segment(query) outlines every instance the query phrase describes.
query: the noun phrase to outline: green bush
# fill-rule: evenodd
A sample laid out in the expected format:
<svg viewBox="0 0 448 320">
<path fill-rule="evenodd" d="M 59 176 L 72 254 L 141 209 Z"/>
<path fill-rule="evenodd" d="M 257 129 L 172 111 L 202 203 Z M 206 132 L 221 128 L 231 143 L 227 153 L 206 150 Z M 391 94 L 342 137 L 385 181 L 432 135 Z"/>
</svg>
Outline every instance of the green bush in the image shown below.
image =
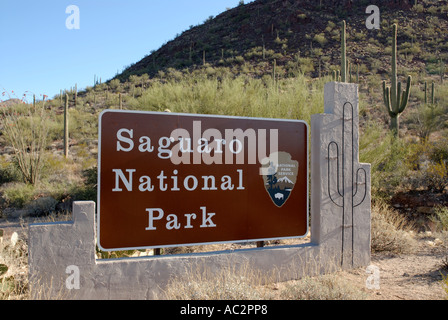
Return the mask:
<svg viewBox="0 0 448 320">
<path fill-rule="evenodd" d="M 428 190 L 436 192 L 443 192 L 448 185 L 448 168 L 447 164 L 443 161 L 437 162 L 430 162 L 427 166 L 423 171 L 423 182 L 426 186 Z"/>
<path fill-rule="evenodd" d="M 443 138 L 435 142 L 424 139 L 419 142 L 409 142 L 405 144 L 406 156 L 406 160 L 405 167 L 410 171 L 408 177 L 411 189 L 416 189 L 423 188 L 429 191 L 438 192 L 443 192 L 448 185 L 448 156 L 447 139 Z"/>
<path fill-rule="evenodd" d="M 74 192 L 76 200 L 87 201 L 97 201 L 97 168 L 95 167 L 83 171 L 82 174 L 84 181 L 83 185 L 79 187 Z"/>
<path fill-rule="evenodd" d="M 402 184 L 408 173 L 408 167 L 406 166 L 408 154 L 408 147 L 398 139 L 395 138 L 391 132 L 385 132 L 379 123 L 373 121 L 367 123 L 360 137 L 360 161 L 366 163 L 371 163 L 371 174 L 372 192 L 374 197 L 388 197 L 396 191 Z"/>
<path fill-rule="evenodd" d="M 322 46 L 323 46 L 327 43 L 327 39 L 325 38 L 325 34 L 323 33 L 319 33 L 321 34 L 316 34 L 313 39 L 314 41 L 318 43 Z"/>
<path fill-rule="evenodd" d="M 445 112 L 441 106 L 437 105 L 425 104 L 421 104 L 411 115 L 409 127 L 415 130 L 420 138 L 424 139 L 428 139 L 432 133 L 441 129 L 443 125 L 443 116 Z"/>
<path fill-rule="evenodd" d="M 311 58 L 307 58 L 304 57 L 300 58 L 299 57 L 298 62 L 300 67 L 299 68 L 302 73 L 305 74 L 312 72 L 315 70 L 313 61 Z"/>
<path fill-rule="evenodd" d="M 6 183 L 13 182 L 17 182 L 21 180 L 21 175 L 17 167 L 17 164 L 6 159 L 5 155 L 1 155 L 0 158 L 0 185 Z"/>
<path fill-rule="evenodd" d="M 8 185 L 7 187 L 3 188 L 2 193 L 2 198 L 6 203 L 8 207 L 22 208 L 29 203 L 33 199 L 35 192 L 35 188 L 33 185 L 22 183 L 17 182 Z"/>
<path fill-rule="evenodd" d="M 448 208 L 446 207 L 437 207 L 435 211 L 434 216 L 432 219 L 432 221 L 436 223 L 437 229 L 440 231 L 448 231 Z"/>
</svg>

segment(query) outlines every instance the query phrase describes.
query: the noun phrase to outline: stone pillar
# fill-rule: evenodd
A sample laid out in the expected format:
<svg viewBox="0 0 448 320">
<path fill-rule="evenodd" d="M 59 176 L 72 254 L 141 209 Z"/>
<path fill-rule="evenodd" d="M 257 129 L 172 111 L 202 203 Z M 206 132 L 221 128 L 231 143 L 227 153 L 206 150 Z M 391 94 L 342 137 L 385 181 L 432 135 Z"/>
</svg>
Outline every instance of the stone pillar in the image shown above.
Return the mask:
<svg viewBox="0 0 448 320">
<path fill-rule="evenodd" d="M 336 82 L 332 82 L 325 85 L 325 114 L 312 115 L 311 124 L 312 131 L 311 156 L 311 164 L 312 242 L 324 246 L 327 253 L 335 256 L 343 268 L 348 268 L 370 264 L 370 211 L 371 201 L 370 178 L 370 165 L 359 163 L 359 112 L 358 85 Z"/>
</svg>

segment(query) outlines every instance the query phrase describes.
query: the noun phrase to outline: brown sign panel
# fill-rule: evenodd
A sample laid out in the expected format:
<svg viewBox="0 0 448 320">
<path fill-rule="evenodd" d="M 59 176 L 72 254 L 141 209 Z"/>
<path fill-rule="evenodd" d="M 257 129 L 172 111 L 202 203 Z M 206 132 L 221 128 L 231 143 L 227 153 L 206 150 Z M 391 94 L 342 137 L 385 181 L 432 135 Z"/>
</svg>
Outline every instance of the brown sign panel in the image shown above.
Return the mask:
<svg viewBox="0 0 448 320">
<path fill-rule="evenodd" d="M 108 251 L 228 242 L 259 241 L 274 239 L 302 237 L 308 233 L 308 126 L 304 121 L 247 118 L 122 111 L 105 111 L 100 115 L 99 132 L 98 235 L 100 249 Z"/>
</svg>

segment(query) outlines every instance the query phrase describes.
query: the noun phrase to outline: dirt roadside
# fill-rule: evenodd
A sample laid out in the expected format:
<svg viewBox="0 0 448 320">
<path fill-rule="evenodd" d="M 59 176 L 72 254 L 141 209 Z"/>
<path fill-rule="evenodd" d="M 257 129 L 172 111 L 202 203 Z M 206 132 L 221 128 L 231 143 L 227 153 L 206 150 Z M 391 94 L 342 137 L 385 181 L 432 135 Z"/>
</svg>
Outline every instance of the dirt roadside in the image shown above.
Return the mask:
<svg viewBox="0 0 448 320">
<path fill-rule="evenodd" d="M 367 300 L 441 300 L 448 299 L 448 296 L 445 292 L 442 281 L 442 274 L 446 276 L 448 271 L 444 265 L 444 260 L 447 256 L 446 249 L 440 246 L 434 246 L 430 240 L 420 240 L 420 249 L 414 254 L 408 255 L 372 254 L 371 265 L 378 270 L 379 288 L 372 288 L 375 282 L 369 282 L 370 290 L 367 285 L 369 278 L 373 276 L 373 268 L 368 273 L 366 268 L 362 268 L 343 272 L 340 275 L 343 279 L 348 281 L 368 295 Z"/>
</svg>

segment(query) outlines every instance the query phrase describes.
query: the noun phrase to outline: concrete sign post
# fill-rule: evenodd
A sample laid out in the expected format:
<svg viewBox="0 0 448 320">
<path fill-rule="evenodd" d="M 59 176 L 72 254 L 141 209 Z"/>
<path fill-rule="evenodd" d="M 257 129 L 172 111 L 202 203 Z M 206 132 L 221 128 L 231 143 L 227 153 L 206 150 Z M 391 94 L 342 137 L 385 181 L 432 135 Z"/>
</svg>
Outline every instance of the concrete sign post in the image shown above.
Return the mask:
<svg viewBox="0 0 448 320">
<path fill-rule="evenodd" d="M 261 162 L 249 166 L 247 162 L 216 165 L 204 164 L 188 165 L 186 161 L 212 161 L 208 157 L 194 158 L 194 152 L 188 154 L 178 150 L 176 159 L 146 159 L 165 149 L 163 142 L 174 141 L 162 127 L 153 132 L 137 123 L 148 121 L 145 113 L 136 119 L 124 113 L 103 113 L 102 126 L 107 122 L 110 145 L 102 145 L 100 164 L 101 192 L 106 191 L 107 197 L 99 199 L 99 235 L 96 224 L 94 202 L 75 202 L 73 209 L 73 222 L 29 225 L 29 260 L 31 293 L 36 298 L 91 299 L 154 299 L 163 297 L 162 291 L 172 276 L 181 274 L 194 265 L 200 265 L 214 270 L 231 266 L 237 270 L 240 265 L 271 275 L 275 273 L 277 281 L 286 281 L 370 264 L 370 166 L 359 162 L 358 86 L 353 84 L 331 82 L 325 86 L 325 114 L 312 116 L 311 128 L 311 242 L 306 244 L 184 255 L 111 260 L 100 260 L 95 257 L 98 235 L 102 246 L 107 248 L 169 246 L 177 244 L 268 239 L 304 235 L 306 230 L 300 222 L 307 213 L 301 209 L 307 198 L 302 169 L 306 172 L 307 154 L 302 151 L 306 144 L 306 126 L 295 121 L 285 121 L 288 138 L 293 144 L 282 144 L 285 140 L 279 130 L 278 149 L 268 149 Z M 172 116 L 150 115 L 159 117 L 158 122 L 173 121 L 172 128 L 185 129 L 175 132 L 184 138 L 194 130 L 194 121 L 205 120 L 204 129 L 215 128 L 214 137 L 224 129 L 249 128 L 269 131 L 278 128 L 278 121 L 249 119 L 227 122 L 224 117 L 211 118 L 211 122 L 200 116 L 179 116 L 174 122 Z M 282 213 L 294 226 L 285 233 L 274 231 Z M 202 195 L 185 201 L 185 205 L 174 203 L 182 201 L 168 195 L 173 192 Z M 234 225 L 225 226 L 238 231 L 219 230 L 220 225 L 226 225 L 225 216 L 233 220 Z M 220 143 L 217 139 L 199 140 L 196 146 L 207 150 L 206 141 Z M 226 142 L 235 140 L 229 148 L 230 152 L 240 150 L 237 140 L 228 138 Z M 125 219 L 115 223 L 124 214 L 135 220 L 127 226 Z M 154 240 L 152 233 L 160 231 L 162 240 Z M 231 200 L 237 198 L 241 211 Z M 159 137 L 158 144 L 153 144 L 153 136 Z M 263 223 L 254 218 L 259 212 Z M 196 229 L 197 238 L 188 232 Z M 104 163 L 105 157 L 109 157 L 110 165 Z M 185 138 L 185 151 L 190 149 Z M 133 118 L 123 126 L 120 122 Z M 128 153 L 123 158 L 117 152 Z M 221 205 L 226 207 L 225 211 L 220 210 Z"/>
<path fill-rule="evenodd" d="M 312 216 L 317 217 L 312 223 L 311 229 L 312 242 L 319 244 L 325 242 L 330 246 L 332 251 L 341 253 L 340 260 L 343 267 L 363 266 L 370 258 L 370 212 L 371 204 L 370 193 L 370 164 L 359 164 L 359 139 L 358 86 L 354 84 L 338 83 L 331 82 L 325 86 L 325 114 L 312 116 L 312 148 L 311 152 L 312 174 L 311 200 Z M 329 234 L 333 237 L 333 241 L 326 241 Z"/>
</svg>

